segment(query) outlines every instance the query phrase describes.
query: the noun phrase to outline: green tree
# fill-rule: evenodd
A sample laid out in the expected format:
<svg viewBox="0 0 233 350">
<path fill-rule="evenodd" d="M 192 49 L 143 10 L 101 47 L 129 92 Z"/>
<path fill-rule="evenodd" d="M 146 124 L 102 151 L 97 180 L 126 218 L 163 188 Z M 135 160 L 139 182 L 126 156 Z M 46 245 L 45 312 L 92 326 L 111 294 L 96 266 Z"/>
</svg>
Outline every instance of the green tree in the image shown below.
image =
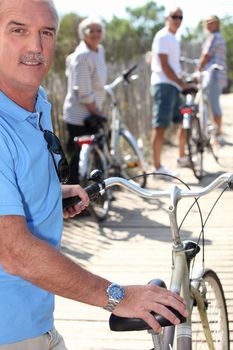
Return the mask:
<svg viewBox="0 0 233 350">
<path fill-rule="evenodd" d="M 127 61 L 140 56 L 150 49 L 154 35 L 164 24 L 164 20 L 163 16 L 164 10 L 164 6 L 158 7 L 155 2 L 150 1 L 144 6 L 133 9 L 128 7 L 126 11 L 128 15 L 129 19 L 121 19 L 114 16 L 111 22 L 107 24 L 106 37 L 104 45 L 105 45 L 107 60 L 112 62 L 121 61 Z"/>
<path fill-rule="evenodd" d="M 106 53 L 106 57 L 107 61 L 111 62 L 122 61 L 127 61 L 133 58 L 138 52 L 137 45 L 134 44 L 137 42 L 137 34 L 134 28 L 130 22 L 126 19 L 121 19 L 114 16 L 111 22 L 107 24 L 106 29 L 106 36 L 104 42 Z"/>
<path fill-rule="evenodd" d="M 55 57 L 54 70 L 59 73 L 64 72 L 65 66 L 65 62 L 66 56 L 72 52 L 74 50 L 78 43 L 78 36 L 77 29 L 79 24 L 82 20 L 83 18 L 73 13 L 71 13 L 66 15 L 61 19 L 60 24 L 60 28 L 58 34 L 56 50 Z"/>
<path fill-rule="evenodd" d="M 164 10 L 165 10 L 164 6 L 158 6 L 154 1 L 150 1 L 144 6 L 132 9 L 127 6 L 126 11 L 129 15 L 130 22 L 132 23 L 137 33 L 141 43 L 142 47 L 145 46 L 147 50 L 151 45 L 154 36 L 157 31 L 161 29 L 164 25 Z"/>
<path fill-rule="evenodd" d="M 232 86 L 233 84 L 233 21 L 232 17 L 225 17 L 221 22 L 221 30 L 223 35 L 226 42 L 227 50 L 227 59 L 228 75 L 229 81 Z"/>
</svg>

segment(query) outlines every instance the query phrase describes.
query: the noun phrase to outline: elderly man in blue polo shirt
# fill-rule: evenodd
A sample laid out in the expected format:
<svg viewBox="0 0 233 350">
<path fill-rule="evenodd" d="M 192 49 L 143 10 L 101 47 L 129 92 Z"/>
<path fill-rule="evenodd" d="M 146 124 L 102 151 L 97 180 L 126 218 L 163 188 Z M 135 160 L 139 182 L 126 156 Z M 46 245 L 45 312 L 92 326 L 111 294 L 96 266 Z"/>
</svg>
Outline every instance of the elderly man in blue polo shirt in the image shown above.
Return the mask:
<svg viewBox="0 0 233 350">
<path fill-rule="evenodd" d="M 88 195 L 79 185 L 60 185 L 60 181 L 65 181 L 67 165 L 58 140 L 51 130 L 50 105 L 43 90 L 40 86 L 42 80 L 50 68 L 54 53 L 58 23 L 58 17 L 52 0 L 0 0 L 0 174 L 0 339 L 0 350 L 66 350 L 63 338 L 55 331 L 53 323 L 54 297 L 55 294 L 110 310 L 121 316 L 143 318 L 157 332 L 160 328 L 150 311 L 158 312 L 175 324 L 179 323 L 178 319 L 165 305 L 173 307 L 186 317 L 187 313 L 183 299 L 176 294 L 159 287 L 149 285 L 143 286 L 120 286 L 87 271 L 59 252 L 62 229 L 62 213 L 65 218 L 78 213 L 88 205 Z M 78 195 L 82 198 L 82 204 L 74 206 L 63 212 L 61 198 Z"/>
</svg>

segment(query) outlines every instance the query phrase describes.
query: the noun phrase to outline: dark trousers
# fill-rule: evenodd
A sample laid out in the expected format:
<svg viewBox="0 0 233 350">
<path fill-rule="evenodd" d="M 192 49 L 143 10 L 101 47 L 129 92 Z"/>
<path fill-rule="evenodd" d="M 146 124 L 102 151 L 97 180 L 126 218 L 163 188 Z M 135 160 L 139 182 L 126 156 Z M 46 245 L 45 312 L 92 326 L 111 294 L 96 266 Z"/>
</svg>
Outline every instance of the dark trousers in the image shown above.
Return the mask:
<svg viewBox="0 0 233 350">
<path fill-rule="evenodd" d="M 70 161 L 70 177 L 67 183 L 71 184 L 75 184 L 79 183 L 79 179 L 78 175 L 79 171 L 79 156 L 81 148 L 78 144 L 74 142 L 74 138 L 77 136 L 81 136 L 85 135 L 90 134 L 90 129 L 85 126 L 82 126 L 74 125 L 66 123 L 66 127 L 68 134 L 68 140 L 66 146 L 66 150 L 68 154 Z"/>
</svg>

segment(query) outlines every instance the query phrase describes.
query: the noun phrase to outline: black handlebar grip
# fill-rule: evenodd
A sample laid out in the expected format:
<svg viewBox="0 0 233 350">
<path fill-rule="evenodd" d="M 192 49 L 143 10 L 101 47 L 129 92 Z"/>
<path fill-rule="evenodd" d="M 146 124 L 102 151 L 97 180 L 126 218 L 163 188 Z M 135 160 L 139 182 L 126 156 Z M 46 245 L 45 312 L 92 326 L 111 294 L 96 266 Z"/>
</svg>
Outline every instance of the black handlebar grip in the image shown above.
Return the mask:
<svg viewBox="0 0 233 350">
<path fill-rule="evenodd" d="M 128 71 L 124 72 L 123 75 L 124 80 L 128 82 L 129 84 L 129 78 L 132 72 L 137 68 L 137 64 L 135 64 L 135 65 L 131 67 Z"/>
<path fill-rule="evenodd" d="M 69 197 L 62 200 L 62 204 L 63 210 L 64 210 L 79 203 L 81 200 L 79 196 L 72 196 L 74 197 Z"/>
<path fill-rule="evenodd" d="M 87 193 L 91 202 L 92 201 L 96 200 L 99 197 L 100 193 L 100 191 L 104 188 L 103 184 L 97 183 L 93 183 L 85 188 L 85 190 Z M 72 196 L 74 197 L 64 198 L 62 202 L 63 210 L 74 205 L 78 204 L 81 200 L 79 196 Z"/>
</svg>

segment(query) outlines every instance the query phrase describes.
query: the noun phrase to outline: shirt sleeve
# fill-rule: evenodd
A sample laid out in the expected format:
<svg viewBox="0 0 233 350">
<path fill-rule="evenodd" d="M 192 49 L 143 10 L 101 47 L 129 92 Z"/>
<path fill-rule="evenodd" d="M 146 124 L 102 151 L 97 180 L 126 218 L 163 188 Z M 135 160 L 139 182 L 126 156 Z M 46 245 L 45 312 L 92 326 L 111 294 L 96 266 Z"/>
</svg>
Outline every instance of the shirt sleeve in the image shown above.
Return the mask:
<svg viewBox="0 0 233 350">
<path fill-rule="evenodd" d="M 18 215 L 25 216 L 24 208 L 23 205 L 22 198 L 17 185 L 17 181 L 14 169 L 15 168 L 12 154 L 5 139 L 4 135 L 0 131 L 0 150 L 1 148 L 0 157 L 0 215 Z"/>
<path fill-rule="evenodd" d="M 156 54 L 164 54 L 168 55 L 169 53 L 169 45 L 167 39 L 168 38 L 161 36 L 163 37 L 160 37 L 156 40 L 154 49 Z"/>
<path fill-rule="evenodd" d="M 88 55 L 79 55 L 76 59 L 76 61 L 74 67 L 74 79 L 73 83 L 78 87 L 78 92 L 79 102 L 82 103 L 90 103 L 94 102 L 95 98 L 94 91 L 93 93 L 92 78 L 91 79 L 92 72 L 92 68 L 87 56 Z"/>
</svg>

